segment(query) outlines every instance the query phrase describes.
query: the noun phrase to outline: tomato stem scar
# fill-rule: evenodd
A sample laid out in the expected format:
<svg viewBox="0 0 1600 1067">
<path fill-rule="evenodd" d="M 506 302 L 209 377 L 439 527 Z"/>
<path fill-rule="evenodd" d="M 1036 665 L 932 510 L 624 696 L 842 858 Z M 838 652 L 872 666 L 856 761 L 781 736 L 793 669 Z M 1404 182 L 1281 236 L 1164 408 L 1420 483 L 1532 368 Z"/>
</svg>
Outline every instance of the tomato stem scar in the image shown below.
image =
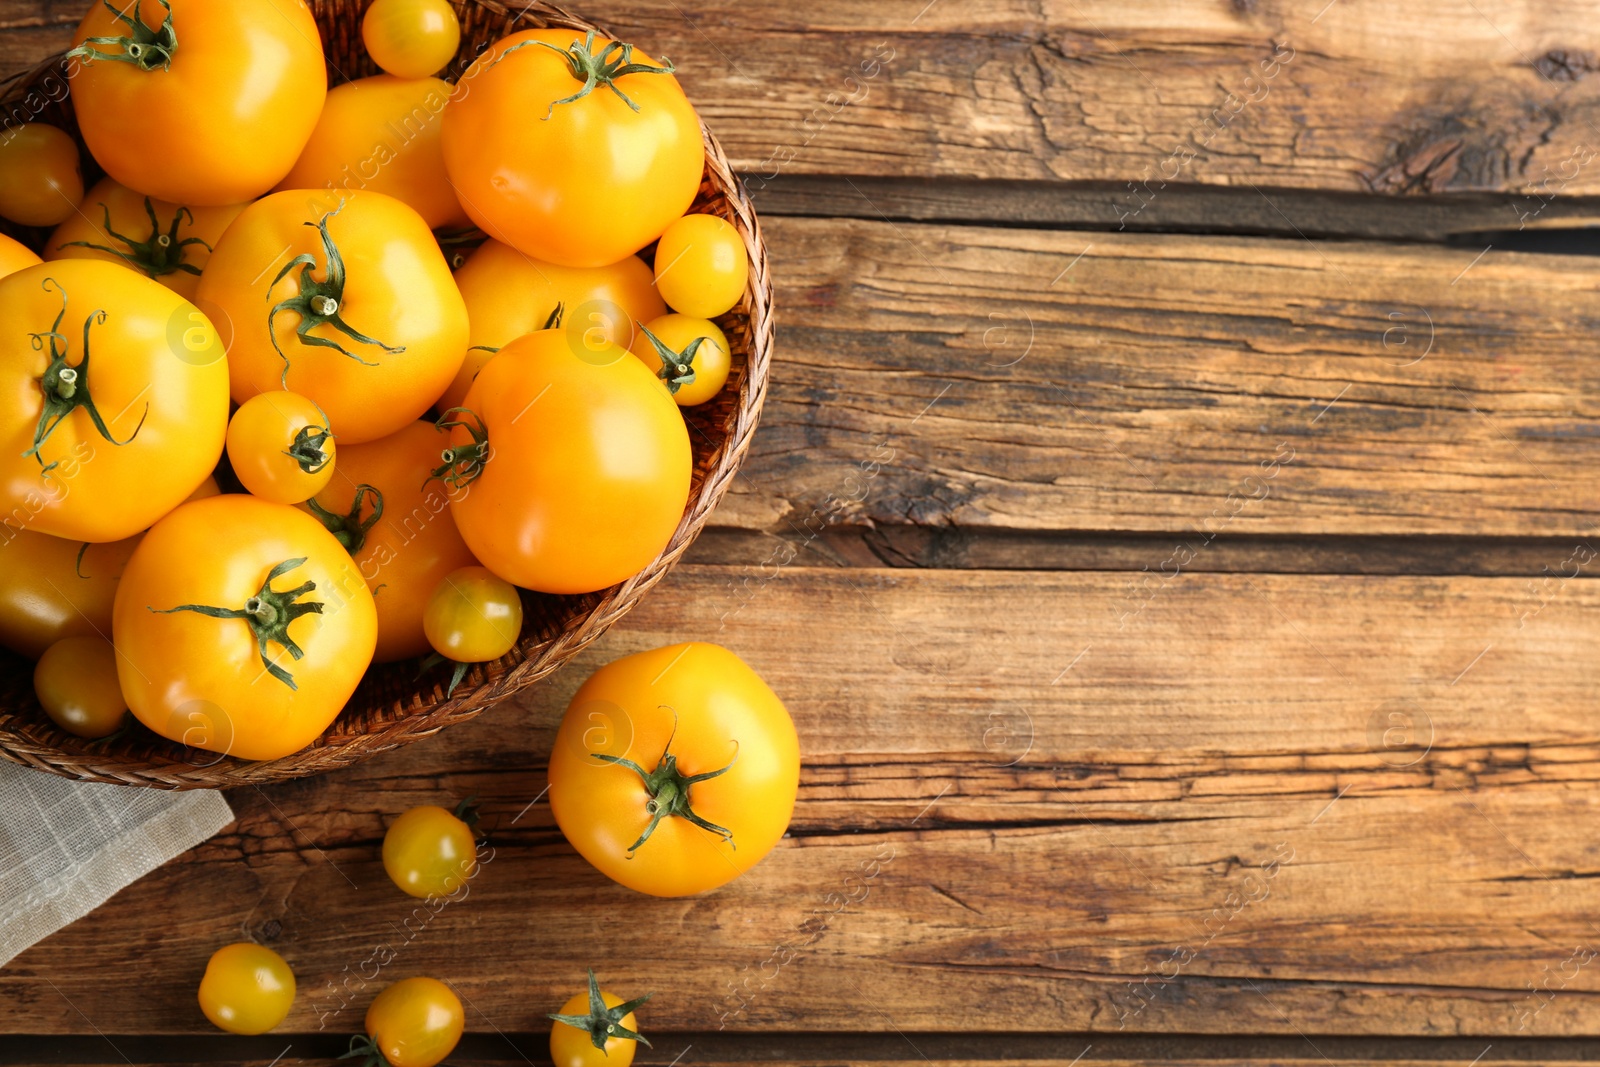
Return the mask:
<svg viewBox="0 0 1600 1067">
<path fill-rule="evenodd" d="M 649 1041 L 640 1034 L 623 1026 L 621 1020 L 651 999 L 654 993 L 611 1007 L 607 1007 L 591 968 L 588 972 L 589 992 L 589 1014 L 583 1015 L 547 1014 L 550 1019 L 588 1032 L 594 1047 L 604 1051 L 608 1039 L 629 1039 L 653 1048 Z"/>
<path fill-rule="evenodd" d="M 99 61 L 127 63 L 147 72 L 158 69 L 168 70 L 179 47 L 170 4 L 165 0 L 157 0 L 167 13 L 159 28 L 151 29 L 142 19 L 142 0 L 135 0 L 132 16 L 118 10 L 109 0 L 102 1 L 117 21 L 129 27 L 125 35 L 99 36 L 87 38 L 83 43 L 65 53 L 64 59 L 81 59 L 87 64 Z M 102 46 L 120 47 L 121 52 L 108 52 Z"/>
<path fill-rule="evenodd" d="M 725 774 L 737 760 L 737 755 L 725 766 L 717 770 L 686 777 L 678 770 L 677 757 L 669 751 L 677 726 L 675 717 L 674 727 L 659 763 L 653 771 L 647 771 L 634 761 L 604 753 L 590 753 L 594 758 L 629 769 L 639 775 L 651 797 L 645 806 L 651 818 L 641 835 L 627 850 L 632 853 L 641 847 L 651 836 L 663 818 L 674 816 L 682 817 L 697 826 L 719 836 L 736 849 L 731 831 L 704 819 L 692 810 L 690 803 L 690 790 L 693 785 Z"/>
<path fill-rule="evenodd" d="M 256 638 L 262 663 L 268 673 L 294 691 L 299 690 L 291 674 L 269 660 L 268 642 L 280 644 L 296 662 L 304 657 L 304 652 L 288 634 L 288 628 L 296 620 L 308 614 L 322 614 L 324 605 L 315 601 L 300 602 L 298 598 L 316 590 L 315 582 L 308 581 L 290 591 L 274 591 L 271 586 L 274 580 L 306 563 L 305 556 L 283 561 L 271 569 L 257 594 L 246 601 L 242 610 L 204 605 L 183 605 L 170 609 L 147 608 L 153 613 L 164 614 L 192 612 L 216 619 L 243 620 L 249 624 Z"/>
<path fill-rule="evenodd" d="M 549 121 L 557 106 L 576 102 L 588 96 L 599 86 L 607 87 L 636 114 L 641 108 L 617 86 L 616 80 L 632 74 L 674 74 L 677 68 L 663 56 L 660 66 L 633 62 L 634 45 L 612 41 L 597 55 L 593 51 L 597 32 L 589 30 L 582 42 L 575 38 L 565 50 L 539 40 L 524 41 L 507 49 L 489 65 L 489 70 L 510 55 L 524 48 L 536 45 L 554 52 L 566 61 L 574 78 L 584 84 L 575 94 L 552 102 L 543 121 Z"/>
<path fill-rule="evenodd" d="M 151 225 L 151 236 L 141 241 L 118 232 L 112 225 L 109 206 L 102 201 L 103 219 L 102 229 L 114 240 L 126 246 L 126 250 L 87 241 L 64 242 L 59 248 L 84 247 L 112 255 L 154 280 L 179 271 L 197 276 L 201 274 L 200 268 L 185 261 L 185 249 L 198 245 L 212 252 L 212 246 L 199 237 L 179 238 L 181 227 L 186 222 L 193 226 L 194 218 L 188 207 L 178 207 L 166 232 L 162 232 L 161 225 L 150 198 L 146 196 L 144 203 Z"/>
</svg>

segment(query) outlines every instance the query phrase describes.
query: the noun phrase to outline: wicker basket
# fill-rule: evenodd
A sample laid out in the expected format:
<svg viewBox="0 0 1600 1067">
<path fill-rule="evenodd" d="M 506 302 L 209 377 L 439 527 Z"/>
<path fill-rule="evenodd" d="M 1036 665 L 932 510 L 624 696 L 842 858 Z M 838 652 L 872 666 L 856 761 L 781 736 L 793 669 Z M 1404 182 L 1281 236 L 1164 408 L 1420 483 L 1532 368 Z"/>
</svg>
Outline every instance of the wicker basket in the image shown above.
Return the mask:
<svg viewBox="0 0 1600 1067">
<path fill-rule="evenodd" d="M 725 217 L 742 234 L 753 263 L 749 288 L 739 307 L 719 321 L 729 338 L 734 363 L 729 387 L 716 402 L 687 411 L 695 461 L 693 489 L 687 512 L 665 552 L 633 579 L 607 591 L 577 597 L 524 593 L 525 623 L 517 648 L 501 661 L 473 667 L 453 696 L 445 697 L 449 670 L 437 670 L 418 683 L 415 663 L 373 667 L 331 728 L 310 747 L 278 760 L 252 762 L 189 749 L 165 741 L 139 726 L 110 742 L 90 743 L 63 732 L 48 719 L 33 694 L 30 662 L 0 649 L 0 757 L 73 779 L 175 789 L 229 787 L 303 777 L 346 766 L 464 721 L 553 673 L 628 611 L 683 555 L 732 481 L 749 446 L 765 396 L 772 343 L 771 294 L 764 248 L 755 214 L 716 140 L 706 131 L 707 173 L 693 210 Z M 451 71 L 460 72 L 481 49 L 515 30 L 551 26 L 586 31 L 592 25 L 545 2 L 507 4 L 491 0 L 454 0 L 463 26 L 462 49 Z M 370 0 L 308 0 L 322 31 L 333 83 L 377 73 L 361 42 L 361 17 Z M 48 122 L 78 135 L 58 57 L 3 84 L 0 103 L 9 114 L 23 107 L 29 120 Z M 0 225 L 0 229 L 38 249 L 47 233 Z M 86 183 L 99 178 L 85 151 Z"/>
</svg>

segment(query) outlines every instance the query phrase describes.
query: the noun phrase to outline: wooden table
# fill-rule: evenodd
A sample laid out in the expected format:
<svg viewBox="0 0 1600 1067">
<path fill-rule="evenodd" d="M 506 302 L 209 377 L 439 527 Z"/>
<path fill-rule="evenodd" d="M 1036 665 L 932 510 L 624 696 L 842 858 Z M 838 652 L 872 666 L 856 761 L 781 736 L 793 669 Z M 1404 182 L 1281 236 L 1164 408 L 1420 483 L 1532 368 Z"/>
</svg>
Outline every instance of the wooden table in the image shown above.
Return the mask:
<svg viewBox="0 0 1600 1067">
<path fill-rule="evenodd" d="M 534 694 L 431 741 L 325 778 L 230 794 L 238 823 L 0 971 L 0 1032 L 1 1063 L 315 1063 L 340 1050 L 379 985 L 413 973 L 447 978 L 467 1001 L 470 1033 L 454 1063 L 546 1063 L 544 1018 L 595 968 L 619 992 L 658 991 L 641 1022 L 656 1043 L 643 1064 L 804 1063 L 1544 1063 L 1600 1059 L 1600 820 L 1600 607 L 1593 517 L 1600 502 L 1600 305 L 1580 234 L 1600 203 L 1600 3 L 1437 0 L 1405 12 L 1377 0 L 884 0 L 596 0 L 584 9 L 679 63 L 688 89 L 750 179 L 766 221 L 781 314 L 774 390 L 749 468 L 691 559 L 598 647 Z M 787 700 L 802 733 L 805 767 L 791 836 L 751 875 L 703 900 L 648 900 L 605 882 L 564 843 L 541 799 L 554 722 L 586 671 L 620 654 L 688 638 L 720 641 L 746 657 Z M 385 880 L 377 850 L 386 823 L 408 806 L 478 794 L 496 851 L 465 902 L 421 914 Z M 210 951 L 242 936 L 275 946 L 298 971 L 302 993 L 282 1033 L 242 1040 L 215 1034 L 195 1009 L 194 986 Z M 15 69 L 63 45 L 84 0 L 0 0 L 0 59 Z"/>
</svg>

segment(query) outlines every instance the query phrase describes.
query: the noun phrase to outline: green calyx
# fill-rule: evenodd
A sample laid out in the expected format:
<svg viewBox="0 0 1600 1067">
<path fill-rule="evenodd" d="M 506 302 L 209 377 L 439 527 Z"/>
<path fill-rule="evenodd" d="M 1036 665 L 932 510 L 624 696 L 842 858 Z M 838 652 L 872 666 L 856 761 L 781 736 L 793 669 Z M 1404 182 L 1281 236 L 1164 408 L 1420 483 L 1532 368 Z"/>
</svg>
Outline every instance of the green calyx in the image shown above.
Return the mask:
<svg viewBox="0 0 1600 1067">
<path fill-rule="evenodd" d="M 348 1051 L 338 1057 L 339 1061 L 350 1060 L 360 1060 L 356 1067 L 389 1067 L 389 1063 L 374 1039 L 366 1035 L 357 1035 L 352 1037 Z"/>
<path fill-rule="evenodd" d="M 311 512 L 353 557 L 363 549 L 367 535 L 384 513 L 384 495 L 376 488 L 368 484 L 360 484 L 357 488 L 350 511 L 344 515 L 338 515 L 325 509 L 313 498 L 305 502 Z M 373 511 L 369 517 L 361 518 L 368 494 L 373 498 Z"/>
<path fill-rule="evenodd" d="M 458 427 L 467 429 L 472 438 L 472 444 L 449 447 L 442 451 L 442 464 L 433 471 L 428 481 L 439 480 L 455 491 L 469 486 L 481 476 L 491 454 L 486 426 L 478 415 L 467 408 L 451 408 L 444 412 L 435 426 L 442 432 Z M 471 423 L 463 419 L 452 419 L 453 415 L 471 416 Z"/>
<path fill-rule="evenodd" d="M 525 41 L 508 49 L 495 60 L 496 65 L 513 53 L 527 47 L 537 46 L 550 50 L 566 60 L 573 77 L 584 84 L 575 94 L 552 102 L 543 121 L 549 121 L 557 106 L 574 103 L 588 96 L 599 86 L 607 87 L 632 110 L 637 114 L 641 108 L 616 85 L 617 80 L 630 74 L 674 74 L 677 68 L 663 56 L 661 67 L 633 62 L 634 46 L 613 40 L 597 55 L 592 51 L 597 34 L 591 29 L 581 42 L 575 38 L 565 50 L 543 41 Z"/>
<path fill-rule="evenodd" d="M 40 450 L 58 426 L 79 407 L 87 412 L 96 431 L 109 443 L 119 447 L 132 441 L 142 427 L 149 408 L 148 402 L 139 423 L 126 441 L 116 441 L 93 402 L 89 389 L 90 333 L 92 325 L 105 323 L 108 314 L 103 310 L 95 310 L 84 321 L 81 358 L 75 366 L 68 363 L 68 340 L 61 330 L 69 298 L 57 279 L 46 277 L 41 284 L 47 292 L 53 288 L 61 295 L 62 307 L 50 329 L 46 332 L 29 334 L 35 351 L 49 351 L 50 362 L 38 381 L 44 400 L 31 447 L 21 455 L 38 459 L 45 476 L 54 470 L 58 463 L 45 464 Z"/>
<path fill-rule="evenodd" d="M 296 269 L 300 269 L 298 294 L 273 306 L 269 313 L 268 324 L 274 347 L 284 362 L 282 382 L 285 389 L 291 361 L 279 343 L 275 329 L 276 316 L 285 311 L 297 312 L 301 320 L 295 332 L 300 343 L 312 347 L 330 348 L 366 366 L 378 366 L 354 354 L 337 341 L 313 335 L 308 331 L 327 324 L 358 344 L 376 347 L 391 355 L 403 353 L 406 348 L 390 346 L 355 330 L 342 318 L 342 303 L 346 281 L 346 267 L 328 229 L 328 221 L 341 212 L 345 206 L 343 202 L 315 223 L 304 223 L 320 232 L 326 266 L 324 281 L 315 280 L 314 271 L 319 267 L 317 257 L 309 253 L 294 258 L 281 270 L 272 283 L 273 288 Z"/>
<path fill-rule="evenodd" d="M 446 663 L 452 664 L 452 676 L 446 691 L 446 699 L 451 698 L 471 667 L 471 664 L 452 660 L 436 652 L 432 652 L 423 659 L 415 678 L 419 680 L 428 674 L 433 669 Z M 456 814 L 461 818 L 459 810 Z"/>
<path fill-rule="evenodd" d="M 205 605 L 183 605 L 170 609 L 147 608 L 153 613 L 170 614 L 188 611 L 216 619 L 243 620 L 249 624 L 256 638 L 263 666 L 269 674 L 293 690 L 298 690 L 291 673 L 270 661 L 268 643 L 280 644 L 296 662 L 303 658 L 304 652 L 288 634 L 288 628 L 296 620 L 308 614 L 322 614 L 324 605 L 317 601 L 300 602 L 298 598 L 316 590 L 315 582 L 308 581 L 292 590 L 278 592 L 270 588 L 274 580 L 304 564 L 306 557 L 282 561 L 270 571 L 257 594 L 247 600 L 242 609 L 226 608 Z"/>
<path fill-rule="evenodd" d="M 677 394 L 682 386 L 691 384 L 697 379 L 693 364 L 701 346 L 713 340 L 708 337 L 696 337 L 681 353 L 674 351 L 646 327 L 640 323 L 640 329 L 653 346 L 663 365 L 655 374 L 665 382 L 673 395 Z"/>
<path fill-rule="evenodd" d="M 644 806 L 652 818 L 638 839 L 627 850 L 634 853 L 648 840 L 663 819 L 672 816 L 680 817 L 705 830 L 717 835 L 736 849 L 731 831 L 705 820 L 691 809 L 690 794 L 693 785 L 725 774 L 733 765 L 737 757 L 718 770 L 687 776 L 679 771 L 676 756 L 669 751 L 676 729 L 676 723 L 659 763 L 653 771 L 647 771 L 636 762 L 604 753 L 590 753 L 594 758 L 632 770 L 641 778 L 651 798 Z"/>
<path fill-rule="evenodd" d="M 300 430 L 284 454 L 295 461 L 303 473 L 314 474 L 322 470 L 331 459 L 324 447 L 334 437 L 329 427 L 307 425 Z"/>
<path fill-rule="evenodd" d="M 589 1014 L 583 1015 L 548 1014 L 550 1019 L 588 1032 L 593 1046 L 603 1052 L 609 1039 L 628 1039 L 653 1047 L 650 1042 L 640 1034 L 623 1026 L 621 1020 L 651 999 L 654 993 L 608 1008 L 600 991 L 595 974 L 591 968 L 588 972 L 589 994 Z"/>
<path fill-rule="evenodd" d="M 179 46 L 170 5 L 166 0 L 157 0 L 167 13 L 159 28 L 152 29 L 142 19 L 142 0 L 135 0 L 131 16 L 115 6 L 108 0 L 103 0 L 104 6 L 116 19 L 128 28 L 125 35 L 91 37 L 65 54 L 64 59 L 82 59 L 85 63 L 102 62 L 121 62 L 135 66 L 144 71 L 169 70 Z M 106 51 L 106 47 L 115 47 L 121 51 Z"/>
<path fill-rule="evenodd" d="M 86 241 L 65 242 L 60 248 L 83 247 L 107 253 L 114 256 L 153 280 L 179 271 L 197 276 L 201 274 L 201 269 L 185 261 L 185 249 L 198 245 L 212 252 L 212 246 L 198 237 L 180 238 L 181 227 L 186 222 L 193 226 L 193 216 L 188 208 L 179 206 L 167 228 L 163 230 L 150 198 L 146 197 L 144 202 L 151 226 L 150 236 L 142 241 L 122 234 L 113 229 L 108 205 L 101 204 L 104 214 L 103 228 L 109 237 L 126 247 L 118 248 Z"/>
</svg>

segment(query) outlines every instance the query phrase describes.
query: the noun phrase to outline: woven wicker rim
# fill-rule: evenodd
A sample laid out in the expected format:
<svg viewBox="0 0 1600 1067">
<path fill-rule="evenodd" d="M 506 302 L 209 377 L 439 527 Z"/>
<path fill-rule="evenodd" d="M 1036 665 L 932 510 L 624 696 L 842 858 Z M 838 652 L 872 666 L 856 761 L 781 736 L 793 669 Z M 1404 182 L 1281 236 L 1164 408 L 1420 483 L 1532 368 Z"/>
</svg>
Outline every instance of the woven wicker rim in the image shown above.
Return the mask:
<svg viewBox="0 0 1600 1067">
<path fill-rule="evenodd" d="M 687 409 L 695 455 L 695 488 L 684 517 L 665 551 L 635 578 L 601 593 L 574 598 L 524 594 L 526 622 L 517 649 L 497 663 L 475 666 L 453 696 L 445 698 L 446 671 L 415 683 L 392 668 L 375 668 L 330 729 L 310 747 L 280 759 L 256 762 L 185 749 L 138 728 L 123 738 L 94 744 L 65 733 L 48 720 L 33 694 L 30 663 L 18 656 L 0 655 L 0 757 L 71 779 L 171 789 L 214 788 L 261 784 L 322 773 L 416 741 L 464 721 L 549 676 L 626 614 L 682 558 L 731 484 L 749 448 L 766 395 L 773 339 L 772 298 L 766 253 L 754 209 L 714 136 L 702 126 L 707 158 L 706 174 L 694 211 L 718 214 L 729 221 L 743 237 L 752 266 L 749 286 L 740 306 L 718 322 L 728 335 L 733 358 L 733 387 L 706 409 Z M 556 6 L 540 2 L 510 7 L 496 0 L 453 0 L 463 22 L 463 45 L 454 70 L 463 69 L 482 47 L 520 28 L 549 27 L 610 33 Z M 360 44 L 360 18 L 370 0 L 308 0 L 323 33 L 333 83 L 377 73 Z M 7 81 L 0 107 L 77 132 L 70 99 L 62 99 L 61 55 Z M 3 228 L 38 248 L 45 233 Z M 414 662 L 397 666 L 413 673 Z"/>
</svg>

